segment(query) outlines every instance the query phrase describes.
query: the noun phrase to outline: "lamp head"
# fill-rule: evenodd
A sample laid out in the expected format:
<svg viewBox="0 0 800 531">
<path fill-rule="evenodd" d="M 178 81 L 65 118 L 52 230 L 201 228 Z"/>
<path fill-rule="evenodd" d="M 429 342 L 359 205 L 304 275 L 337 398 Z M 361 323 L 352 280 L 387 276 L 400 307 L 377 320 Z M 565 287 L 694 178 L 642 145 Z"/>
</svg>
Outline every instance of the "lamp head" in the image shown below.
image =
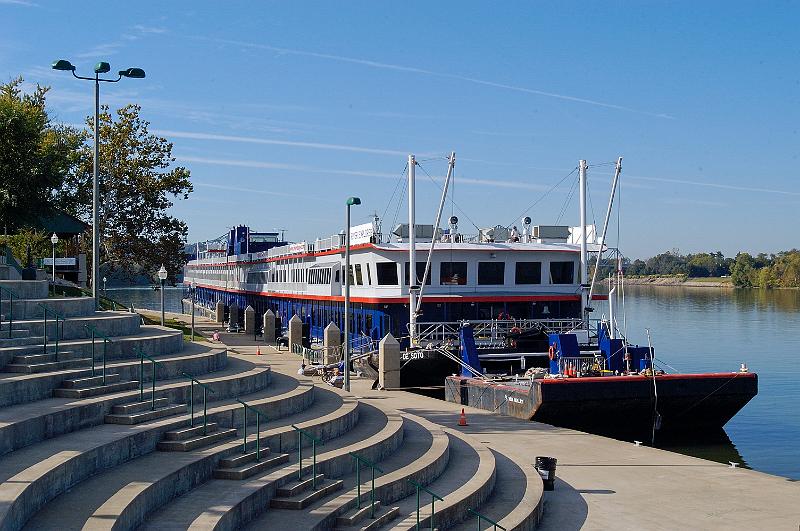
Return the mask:
<svg viewBox="0 0 800 531">
<path fill-rule="evenodd" d="M 52 69 L 64 71 L 74 71 L 75 68 L 69 61 L 62 59 L 55 61 L 51 64 Z"/>
<path fill-rule="evenodd" d="M 107 282 L 107 278 L 104 276 L 102 280 L 105 284 Z"/>
<path fill-rule="evenodd" d="M 166 269 L 165 269 L 164 265 L 162 265 L 158 272 L 158 278 L 163 281 L 167 279 L 168 274 Z"/>
<path fill-rule="evenodd" d="M 99 62 L 94 66 L 94 71 L 96 74 L 100 74 L 109 72 L 111 68 L 109 63 L 105 62 Z"/>
<path fill-rule="evenodd" d="M 56 233 L 53 233 L 50 239 L 52 244 L 55 245 L 58 243 L 59 239 Z"/>
<path fill-rule="evenodd" d="M 360 198 L 356 197 L 349 197 L 346 203 L 349 206 L 358 205 L 362 204 Z"/>
<path fill-rule="evenodd" d="M 117 73 L 122 77 L 133 78 L 138 79 L 145 78 L 145 71 L 140 68 L 129 68 L 125 70 L 121 70 Z"/>
</svg>

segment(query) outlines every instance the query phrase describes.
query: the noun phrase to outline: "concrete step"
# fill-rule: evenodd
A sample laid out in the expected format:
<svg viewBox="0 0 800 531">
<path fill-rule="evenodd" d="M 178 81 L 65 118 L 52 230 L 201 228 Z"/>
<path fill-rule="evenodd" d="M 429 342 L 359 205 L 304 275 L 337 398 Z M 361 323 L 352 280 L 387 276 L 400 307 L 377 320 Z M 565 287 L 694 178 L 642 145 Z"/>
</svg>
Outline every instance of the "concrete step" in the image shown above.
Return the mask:
<svg viewBox="0 0 800 531">
<path fill-rule="evenodd" d="M 53 396 L 57 398 L 64 398 L 81 399 L 137 389 L 139 385 L 139 381 L 126 381 L 124 382 L 108 383 L 105 385 L 99 385 L 91 387 L 74 388 L 68 389 L 64 388 L 54 389 Z"/>
<path fill-rule="evenodd" d="M 217 431 L 219 427 L 216 422 L 208 422 L 204 427 L 201 422 L 193 427 L 183 428 L 182 429 L 169 431 L 164 434 L 164 441 L 184 441 L 205 433 L 209 433 Z"/>
<path fill-rule="evenodd" d="M 8 372 L 34 374 L 80 368 L 84 368 L 91 365 L 91 358 L 77 358 L 69 360 L 29 364 L 18 364 L 12 363 L 5 366 L 4 371 Z"/>
<path fill-rule="evenodd" d="M 392 507 L 378 515 L 374 520 L 372 520 L 367 524 L 361 527 L 361 531 L 371 531 L 379 529 L 399 516 L 400 511 L 400 507 Z"/>
<path fill-rule="evenodd" d="M 255 453 L 245 454 L 245 456 L 252 456 L 252 461 L 246 464 L 238 466 L 221 466 L 213 471 L 213 477 L 216 479 L 239 480 L 243 480 L 256 475 L 276 466 L 284 464 L 288 462 L 290 457 L 289 454 L 281 454 L 271 455 L 268 448 L 266 452 L 262 451 L 261 457 L 259 461 L 255 461 Z M 222 465 L 222 461 L 233 461 L 232 458 L 227 460 L 223 460 L 219 463 Z"/>
<path fill-rule="evenodd" d="M 49 297 L 43 298 L 19 300 L 14 300 L 13 307 L 13 311 L 15 319 L 41 319 L 44 313 L 43 306 L 50 310 L 54 311 L 60 315 L 67 318 L 91 315 L 95 312 L 94 301 L 91 297 Z M 9 314 L 8 298 L 4 298 L 0 306 L 3 314 Z"/>
<path fill-rule="evenodd" d="M 380 500 L 376 500 L 373 507 L 368 500 L 366 504 L 362 503 L 361 509 L 354 509 L 343 515 L 335 519 L 335 527 L 350 527 L 354 526 L 365 518 L 369 517 L 373 512 L 377 515 L 381 508 L 381 504 Z"/>
<path fill-rule="evenodd" d="M 227 429 L 212 431 L 208 431 L 206 435 L 201 434 L 184 440 L 178 440 L 160 441 L 156 448 L 161 451 L 173 451 L 188 452 L 200 448 L 210 446 L 220 441 L 236 437 L 236 429 Z"/>
<path fill-rule="evenodd" d="M 43 336 L 38 335 L 32 336 L 28 330 L 12 330 L 12 338 L 8 338 L 8 328 L 4 330 L 0 330 L 0 348 L 16 347 L 34 345 L 42 346 L 44 341 Z"/>
<path fill-rule="evenodd" d="M 184 403 L 179 405 L 173 405 L 137 413 L 127 414 L 111 414 L 105 416 L 105 423 L 112 424 L 125 424 L 129 425 L 138 424 L 161 418 L 175 415 L 185 413 L 187 408 Z"/>
<path fill-rule="evenodd" d="M 308 484 L 300 493 L 293 496 L 285 496 L 281 494 L 286 490 L 282 488 L 278 488 L 278 496 L 270 499 L 270 507 L 282 509 L 287 509 L 302 510 L 316 501 L 321 499 L 341 489 L 343 485 L 343 480 L 323 480 L 317 482 L 316 489 L 311 490 L 311 480 L 300 482 L 302 484 Z"/>
<path fill-rule="evenodd" d="M 163 397 L 161 398 L 157 398 L 153 401 L 152 399 L 119 405 L 112 406 L 112 414 L 117 415 L 127 415 L 150 410 L 154 408 L 158 409 L 166 406 L 169 402 L 168 398 Z"/>
<path fill-rule="evenodd" d="M 95 387 L 99 385 L 103 385 L 103 376 L 101 375 L 65 380 L 62 383 L 62 389 L 81 389 Z M 120 375 L 117 373 L 109 373 L 107 372 L 105 376 L 105 384 L 107 385 L 116 383 L 120 381 Z"/>
<path fill-rule="evenodd" d="M 15 315 L 15 319 L 11 325 L 11 333 L 9 338 L 9 323 L 4 315 L 0 321 L 0 339 L 6 341 L 10 339 L 22 339 L 30 337 L 30 331 L 22 328 L 17 328 L 17 322 L 18 320 Z M 4 345 L 0 344 L 0 346 L 7 346 L 9 345 Z"/>
<path fill-rule="evenodd" d="M 91 334 L 84 325 L 90 325 L 96 328 L 100 333 L 113 338 L 117 336 L 126 336 L 135 334 L 139 331 L 141 320 L 139 315 L 126 312 L 101 311 L 85 316 L 69 317 L 62 321 L 58 320 L 61 339 L 81 339 L 90 338 Z M 41 318 L 14 320 L 14 328 L 29 330 L 31 335 L 44 336 L 45 321 Z M 48 316 L 47 323 L 48 336 L 55 336 L 54 319 Z"/>
<path fill-rule="evenodd" d="M 314 480 L 318 486 L 324 479 L 324 474 L 317 474 L 315 478 L 308 477 L 307 479 L 300 481 L 296 481 L 292 482 L 287 485 L 277 489 L 276 494 L 277 496 L 286 497 L 293 497 L 308 489 L 312 488 Z"/>
<path fill-rule="evenodd" d="M 30 299 L 39 299 L 48 297 L 49 289 L 49 282 L 45 280 L 0 280 L 0 286 L 12 290 L 15 295 L 15 300 Z"/>
<path fill-rule="evenodd" d="M 77 353 L 60 349 L 57 355 L 54 351 L 45 353 L 16 356 L 12 359 L 12 364 L 35 364 L 48 363 L 60 361 L 66 361 L 83 358 L 79 353 Z"/>
</svg>

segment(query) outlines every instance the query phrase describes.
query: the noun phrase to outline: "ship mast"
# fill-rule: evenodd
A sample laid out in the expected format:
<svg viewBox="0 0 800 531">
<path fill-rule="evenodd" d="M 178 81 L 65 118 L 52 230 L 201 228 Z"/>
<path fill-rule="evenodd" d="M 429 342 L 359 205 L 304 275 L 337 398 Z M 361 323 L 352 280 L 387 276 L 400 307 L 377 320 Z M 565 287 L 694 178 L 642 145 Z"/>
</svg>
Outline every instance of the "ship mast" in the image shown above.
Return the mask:
<svg viewBox="0 0 800 531">
<path fill-rule="evenodd" d="M 586 160 L 579 160 L 579 183 L 580 233 L 581 239 L 580 252 L 581 304 L 581 316 L 588 332 L 588 314 L 589 310 L 588 292 L 589 288 L 588 279 L 588 253 L 586 223 L 586 217 L 587 213 L 586 204 L 587 185 L 586 180 L 586 175 L 587 165 Z"/>
<path fill-rule="evenodd" d="M 409 246 L 409 328 L 410 346 L 414 346 L 416 342 L 416 290 L 419 290 L 416 269 L 416 250 L 415 246 L 416 242 L 415 213 L 415 169 L 416 163 L 414 154 L 410 154 L 408 158 L 408 224 L 409 236 L 408 240 Z"/>
</svg>

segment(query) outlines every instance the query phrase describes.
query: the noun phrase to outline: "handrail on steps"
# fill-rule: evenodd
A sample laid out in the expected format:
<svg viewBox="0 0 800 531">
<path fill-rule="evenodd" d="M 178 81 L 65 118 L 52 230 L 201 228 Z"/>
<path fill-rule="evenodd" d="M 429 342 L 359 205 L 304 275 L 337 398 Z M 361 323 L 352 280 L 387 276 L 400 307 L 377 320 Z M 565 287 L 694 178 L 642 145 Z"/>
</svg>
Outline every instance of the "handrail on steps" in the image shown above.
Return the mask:
<svg viewBox="0 0 800 531">
<path fill-rule="evenodd" d="M 141 347 L 139 348 L 140 362 L 140 401 L 143 401 L 144 390 L 143 392 L 144 385 L 143 381 L 144 367 L 144 360 L 146 359 L 152 362 L 152 377 L 151 410 L 155 411 L 155 392 L 157 376 L 156 371 L 156 365 L 160 363 L 160 362 L 145 354 Z"/>
<path fill-rule="evenodd" d="M 207 392 L 214 394 L 213 388 L 201 382 L 193 376 L 185 372 L 181 372 L 182 376 L 189 379 L 191 381 L 190 388 L 190 427 L 194 427 L 194 388 L 195 382 L 203 388 L 203 435 L 207 435 Z"/>
<path fill-rule="evenodd" d="M 493 526 L 494 531 L 498 529 L 503 531 L 507 531 L 507 529 L 483 514 L 474 509 L 468 508 L 467 510 L 478 517 L 478 529 L 482 528 L 481 527 L 481 522 L 485 521 Z"/>
<path fill-rule="evenodd" d="M 298 480 L 302 480 L 302 437 L 305 436 L 312 441 L 312 450 L 313 454 L 312 467 L 312 490 L 316 490 L 316 444 L 318 443 L 324 446 L 324 441 L 316 437 L 309 432 L 293 424 L 290 426 L 298 432 L 298 463 L 299 467 L 298 472 Z"/>
<path fill-rule="evenodd" d="M 361 510 L 361 492 L 360 469 L 361 463 L 371 468 L 372 477 L 371 477 L 370 500 L 370 518 L 374 518 L 375 506 L 375 472 L 376 470 L 382 474 L 385 472 L 373 462 L 353 452 L 348 452 L 354 459 L 356 463 L 357 502 L 357 509 Z"/>
<path fill-rule="evenodd" d="M 56 358 L 58 358 L 59 344 L 60 333 L 59 332 L 59 319 L 61 320 L 62 326 L 66 319 L 62 315 L 55 311 L 40 303 L 36 303 L 43 311 L 43 353 L 47 354 L 47 345 L 48 341 L 47 332 L 47 317 L 48 313 L 52 314 L 56 319 L 55 326 L 56 330 L 55 339 L 55 350 Z"/>
<path fill-rule="evenodd" d="M 91 333 L 92 344 L 91 351 L 92 365 L 91 369 L 93 378 L 95 375 L 95 339 L 97 335 L 103 339 L 102 368 L 102 382 L 104 386 L 106 383 L 106 364 L 107 344 L 114 341 L 99 331 L 94 325 L 88 324 L 84 324 L 84 328 Z"/>
<path fill-rule="evenodd" d="M 443 501 L 445 500 L 423 485 L 411 479 L 407 479 L 407 481 L 416 487 L 416 499 L 417 503 L 416 516 L 416 529 L 420 529 L 420 492 L 424 491 L 432 496 L 431 509 L 431 517 L 430 528 L 435 530 L 435 500 Z"/>
<path fill-rule="evenodd" d="M 2 301 L 2 293 L 4 292 L 8 293 L 9 299 L 9 318 L 8 325 L 9 323 L 8 339 L 12 339 L 13 317 L 13 301 L 15 297 L 19 300 L 18 295 L 14 291 L 9 288 L 0 285 L 0 304 Z"/>
<path fill-rule="evenodd" d="M 268 421 L 268 416 L 256 408 L 237 398 L 236 401 L 243 405 L 243 454 L 247 454 L 247 413 L 248 409 L 256 413 L 256 462 L 260 461 L 260 420 L 262 416 L 265 421 Z"/>
</svg>

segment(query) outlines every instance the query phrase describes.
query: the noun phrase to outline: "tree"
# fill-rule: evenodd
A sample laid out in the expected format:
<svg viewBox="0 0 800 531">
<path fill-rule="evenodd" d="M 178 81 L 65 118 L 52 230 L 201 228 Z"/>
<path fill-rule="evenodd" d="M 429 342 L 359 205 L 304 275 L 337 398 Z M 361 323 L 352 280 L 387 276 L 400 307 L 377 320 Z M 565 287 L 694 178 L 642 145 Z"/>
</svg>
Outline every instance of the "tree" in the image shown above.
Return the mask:
<svg viewBox="0 0 800 531">
<path fill-rule="evenodd" d="M 733 265 L 731 268 L 731 280 L 735 287 L 751 287 L 755 284 L 754 259 L 750 254 L 742 252 L 737 254 Z"/>
<path fill-rule="evenodd" d="M 48 88 L 37 85 L 33 93 L 24 93 L 22 88 L 23 78 L 19 77 L 5 84 L 0 84 L 0 230 L 6 233 L 28 226 L 42 216 L 50 213 L 53 193 L 62 186 L 64 179 L 75 166 L 77 154 L 85 135 L 74 128 L 52 124 L 46 110 L 46 96 Z"/>
<path fill-rule="evenodd" d="M 101 109 L 99 134 L 100 138 L 100 195 L 101 267 L 109 271 L 117 271 L 130 278 L 144 270 L 155 278 L 156 271 L 164 264 L 173 282 L 185 262 L 183 251 L 188 231 L 186 223 L 168 214 L 175 198 L 186 199 L 193 190 L 188 169 L 178 166 L 170 168 L 175 159 L 172 155 L 172 142 L 148 132 L 149 123 L 140 117 L 141 106 L 129 105 L 117 110 L 115 120 L 106 105 Z M 59 194 L 59 200 L 77 217 L 91 222 L 91 207 L 93 162 L 89 145 L 82 152 L 79 170 L 67 178 Z M 88 118 L 87 123 L 89 130 L 93 132 L 93 118 Z"/>
</svg>

